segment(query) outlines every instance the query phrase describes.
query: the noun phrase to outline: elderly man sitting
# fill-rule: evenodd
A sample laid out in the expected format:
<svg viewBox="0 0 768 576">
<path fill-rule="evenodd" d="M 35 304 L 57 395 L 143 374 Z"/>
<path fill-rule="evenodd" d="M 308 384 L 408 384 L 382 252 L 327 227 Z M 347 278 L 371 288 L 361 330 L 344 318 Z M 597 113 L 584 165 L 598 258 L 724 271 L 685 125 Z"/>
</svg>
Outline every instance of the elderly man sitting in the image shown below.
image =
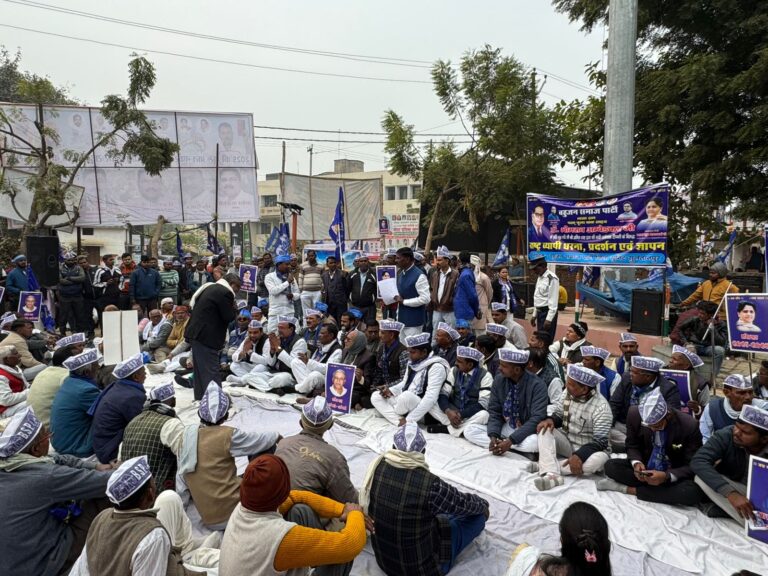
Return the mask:
<svg viewBox="0 0 768 576">
<path fill-rule="evenodd" d="M 516 348 L 507 337 L 509 333 L 509 329 L 505 325 L 493 323 L 486 323 L 486 335 L 492 338 L 497 349 L 498 350 L 506 349 L 509 350 L 516 350 Z"/>
<path fill-rule="evenodd" d="M 491 305 L 493 322 L 507 327 L 507 340 L 515 347 L 519 349 L 523 349 L 527 347 L 528 343 L 528 338 L 525 331 L 520 324 L 518 324 L 510 314 L 507 304 L 499 302 L 493 302 Z"/>
<path fill-rule="evenodd" d="M 11 345 L 0 346 L 0 418 L 7 418 L 27 408 L 27 399 L 29 392 L 29 384 L 26 380 L 23 372 L 19 367 L 21 360 L 21 356 L 15 346 Z"/>
<path fill-rule="evenodd" d="M 172 330 L 173 326 L 166 318 L 159 309 L 154 309 L 149 312 L 149 321 L 144 328 L 141 339 L 142 344 L 141 350 L 150 354 L 153 360 L 160 362 L 164 360 L 170 352 L 167 343 L 168 338 Z"/>
<path fill-rule="evenodd" d="M 21 319 L 17 319 L 10 323 L 10 331 L 2 343 L 4 346 L 14 346 L 20 355 L 21 360 L 19 365 L 24 374 L 25 379 L 30 382 L 43 370 L 48 366 L 35 358 L 30 351 L 29 341 L 32 336 L 34 328 L 34 324 L 30 321 Z"/>
<path fill-rule="evenodd" d="M 439 322 L 436 328 L 435 335 L 435 344 L 433 348 L 434 354 L 443 359 L 452 367 L 455 365 L 457 356 L 457 343 L 461 336 L 452 326 L 444 322 Z"/>
<path fill-rule="evenodd" d="M 262 322 L 258 320 L 251 320 L 248 326 L 248 336 L 239 346 L 233 354 L 230 369 L 232 373 L 226 380 L 236 385 L 242 385 L 246 383 L 245 378 L 252 373 L 267 373 L 270 354 L 270 347 L 269 340 L 264 331 Z"/>
<path fill-rule="evenodd" d="M 386 386 L 371 395 L 371 402 L 376 410 L 393 425 L 400 425 L 406 422 L 418 422 L 432 409 L 437 405 L 437 400 L 443 385 L 447 380 L 450 369 L 445 360 L 431 353 L 430 336 L 427 332 L 405 337 L 410 359 L 403 381 L 392 387 Z"/>
<path fill-rule="evenodd" d="M 580 364 L 569 364 L 566 373 L 566 388 L 555 406 L 552 416 L 540 422 L 537 428 L 539 435 L 539 463 L 529 463 L 529 471 L 541 471 L 541 476 L 535 480 L 535 486 L 540 490 L 547 490 L 563 484 L 563 475 L 573 475 L 594 474 L 601 471 L 609 458 L 608 436 L 612 420 L 610 407 L 605 399 L 596 389 L 604 380 L 602 376 Z M 558 456 L 565 457 L 563 461 L 558 460 Z"/>
<path fill-rule="evenodd" d="M 249 373 L 244 383 L 257 389 L 266 392 L 275 391 L 279 393 L 286 391 L 292 391 L 295 383 L 292 367 L 293 361 L 307 355 L 307 343 L 297 333 L 298 320 L 291 316 L 278 316 L 277 321 L 277 334 L 272 333 L 268 334 L 269 346 L 268 373 L 256 372 Z"/>
<path fill-rule="evenodd" d="M 451 371 L 438 399 L 438 410 L 433 409 L 429 411 L 441 424 L 428 427 L 429 433 L 449 433 L 458 438 L 470 427 L 476 425 L 483 426 L 488 420 L 488 404 L 493 378 L 487 370 L 480 366 L 482 359 L 482 353 L 474 348 L 459 346 L 457 352 L 456 365 Z"/>
</svg>

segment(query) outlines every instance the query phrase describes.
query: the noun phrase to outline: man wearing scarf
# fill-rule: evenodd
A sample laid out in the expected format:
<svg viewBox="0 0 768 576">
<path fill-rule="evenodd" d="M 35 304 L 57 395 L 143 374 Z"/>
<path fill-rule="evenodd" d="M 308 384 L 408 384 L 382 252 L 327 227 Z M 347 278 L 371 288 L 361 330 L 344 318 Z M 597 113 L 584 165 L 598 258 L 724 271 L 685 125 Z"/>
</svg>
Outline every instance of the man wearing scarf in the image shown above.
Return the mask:
<svg viewBox="0 0 768 576">
<path fill-rule="evenodd" d="M 227 377 L 226 381 L 237 385 L 247 384 L 245 377 L 252 373 L 268 373 L 268 363 L 270 359 L 270 346 L 268 336 L 264 333 L 262 321 L 252 319 L 248 326 L 248 335 L 233 354 L 230 369 L 232 374 Z"/>
<path fill-rule="evenodd" d="M 460 345 L 457 350 L 455 365 L 452 369 L 438 399 L 438 407 L 429 412 L 442 424 L 427 427 L 429 433 L 449 433 L 457 438 L 466 433 L 471 427 L 484 427 L 488 419 L 488 404 L 494 377 L 480 365 L 483 357 L 481 351 Z"/>
<path fill-rule="evenodd" d="M 93 416 L 93 446 L 95 454 L 101 463 L 110 463 L 117 459 L 119 447 L 122 441 L 126 426 L 142 411 L 146 398 L 146 393 L 143 385 L 147 374 L 143 364 L 143 355 L 140 353 L 116 365 L 113 374 L 117 380 L 104 389 L 89 410 L 89 414 Z"/>
<path fill-rule="evenodd" d="M 530 355 L 529 351 L 503 350 L 499 351 L 500 362 L 499 372 L 493 381 L 488 408 L 487 426 L 473 425 L 465 430 L 465 437 L 471 442 L 479 446 L 487 448 L 493 455 L 500 456 L 506 454 L 510 450 L 529 453 L 538 452 L 538 443 L 536 429 L 539 423 L 546 418 L 548 399 L 547 387 L 541 379 L 526 369 Z"/>
<path fill-rule="evenodd" d="M 70 456 L 59 454 L 48 456 L 51 435 L 35 416 L 31 407 L 12 416 L 0 437 L 0 507 L 3 512 L 3 521 L 0 525 L 0 538 L 7 550 L 11 545 L 13 550 L 3 557 L 3 572 L 10 574 L 32 574 L 44 576 L 67 574 L 83 548 L 89 526 L 104 504 L 103 499 L 112 467 Z"/>
<path fill-rule="evenodd" d="M 142 345 L 141 350 L 150 354 L 152 359 L 159 362 L 165 359 L 166 355 L 170 350 L 167 346 L 167 341 L 173 327 L 171 323 L 167 320 L 159 309 L 154 309 L 149 312 L 149 321 L 144 328 L 142 335 Z"/>
<path fill-rule="evenodd" d="M 710 517 L 731 517 L 743 528 L 745 520 L 755 520 L 754 509 L 746 494 L 750 455 L 768 458 L 768 411 L 751 405 L 745 405 L 735 424 L 716 431 L 713 435 L 692 458 L 691 467 L 695 475 L 695 482 L 714 503 L 707 512 Z"/>
<path fill-rule="evenodd" d="M 353 560 L 362 550 L 366 542 L 366 522 L 360 506 L 353 503 L 344 504 L 309 492 L 291 489 L 291 474 L 282 458 L 272 455 L 261 455 L 250 462 L 243 475 L 239 500 L 231 517 L 222 541 L 219 568 L 219 576 L 251 576 L 257 574 L 275 574 L 308 575 L 312 565 L 316 576 L 343 576 L 350 572 Z M 346 525 L 339 533 L 322 529 L 320 518 L 337 518 Z"/>
<path fill-rule="evenodd" d="M 329 363 L 339 363 L 342 355 L 342 346 L 339 342 L 336 326 L 330 325 L 323 325 L 320 332 L 319 346 L 311 357 L 305 352 L 291 361 L 291 372 L 296 382 L 296 392 L 303 394 L 311 394 L 324 387 L 326 370 Z"/>
<path fill-rule="evenodd" d="M 369 398 L 374 390 L 372 386 L 374 378 L 375 358 L 367 348 L 368 342 L 364 332 L 356 330 L 347 334 L 341 358 L 341 364 L 355 365 L 355 377 L 352 395 L 351 405 L 356 408 L 373 408 Z"/>
<path fill-rule="evenodd" d="M 674 505 L 695 506 L 700 502 L 703 492 L 694 484 L 690 461 L 702 444 L 697 424 L 693 417 L 669 407 L 658 388 L 644 397 L 640 405 L 631 407 L 627 417 L 626 459 L 610 459 L 605 466 L 606 478 L 598 481 L 596 489 L 620 492 L 636 496 L 638 500 Z"/>
<path fill-rule="evenodd" d="M 304 310 L 304 317 L 305 327 L 301 333 L 301 338 L 305 340 L 309 353 L 313 354 L 318 347 L 319 334 L 321 326 L 320 324 L 323 314 L 317 309 L 309 307 Z"/>
<path fill-rule="evenodd" d="M 603 382 L 603 377 L 580 364 L 569 364 L 567 370 L 566 388 L 554 407 L 553 414 L 539 423 L 537 427 L 539 446 L 539 463 L 529 463 L 528 471 L 541 473 L 534 483 L 538 490 L 548 490 L 563 484 L 563 475 L 586 475 L 600 472 L 609 458 L 609 445 L 608 438 L 612 420 L 610 407 L 605 399 L 596 389 Z M 561 461 L 558 456 L 567 458 Z"/>
<path fill-rule="evenodd" d="M 285 254 L 277 257 L 275 261 L 276 265 L 275 270 L 267 274 L 263 280 L 268 294 L 269 301 L 268 324 L 267 332 L 270 333 L 276 330 L 279 316 L 294 316 L 295 302 L 299 302 L 300 292 L 294 274 L 290 271 L 291 263 L 290 256 Z"/>
<path fill-rule="evenodd" d="M 746 378 L 739 374 L 730 374 L 723 382 L 724 397 L 718 396 L 712 398 L 704 409 L 699 423 L 701 434 L 705 444 L 716 431 L 735 424 L 744 406 L 753 404 L 765 409 L 767 403 L 761 400 L 754 400 L 754 394 L 752 386 Z"/>
<path fill-rule="evenodd" d="M 676 383 L 661 377 L 659 372 L 664 365 L 663 361 L 653 357 L 633 356 L 631 360 L 631 366 L 629 378 L 625 376 L 609 400 L 614 422 L 610 437 L 611 445 L 618 451 L 623 451 L 626 434 L 626 421 L 629 408 L 639 404 L 643 397 L 658 387 L 669 406 L 680 407 L 680 394 Z"/>
<path fill-rule="evenodd" d="M 394 386 L 403 380 L 409 360 L 408 349 L 401 343 L 399 336 L 404 324 L 391 320 L 381 320 L 379 332 L 381 343 L 377 353 L 373 387 Z"/>
<path fill-rule="evenodd" d="M 211 382 L 206 389 L 198 410 L 200 426 L 186 426 L 182 445 L 181 456 L 178 462 L 177 492 L 183 495 L 188 491 L 200 515 L 203 524 L 211 530 L 224 530 L 232 512 L 239 500 L 241 478 L 237 474 L 235 459 L 239 457 L 253 457 L 272 450 L 281 437 L 275 432 L 248 432 L 230 425 L 223 425 L 229 419 L 230 398 L 215 382 Z"/>
<path fill-rule="evenodd" d="M 296 332 L 298 321 L 294 316 L 278 316 L 277 321 L 277 334 L 272 333 L 268 334 L 269 348 L 269 358 L 267 364 L 269 372 L 251 372 L 244 381 L 248 385 L 265 392 L 276 390 L 280 393 L 292 390 L 296 382 L 292 370 L 293 361 L 307 356 L 306 341 L 299 337 Z"/>
<path fill-rule="evenodd" d="M 560 366 L 560 373 L 561 379 L 565 377 L 565 370 L 567 365 L 573 363 L 578 363 L 582 361 L 582 353 L 580 349 L 583 346 L 590 346 L 591 344 L 586 338 L 588 326 L 585 322 L 573 322 L 567 329 L 564 338 L 550 346 L 550 351 L 558 357 L 558 362 Z"/>
<path fill-rule="evenodd" d="M 333 412 L 323 397 L 317 396 L 303 406 L 300 422 L 301 430 L 299 434 L 281 439 L 274 454 L 284 461 L 290 473 L 291 489 L 308 491 L 329 498 L 338 502 L 358 503 L 358 493 L 351 480 L 347 461 L 338 449 L 325 441 L 323 435 L 334 425 Z"/>
<path fill-rule="evenodd" d="M 409 422 L 396 429 L 392 448 L 372 462 L 367 471 L 360 494 L 360 502 L 365 513 L 373 520 L 375 527 L 371 540 L 377 563 L 385 573 L 413 576 L 440 576 L 450 571 L 459 555 L 484 529 L 489 513 L 489 502 L 474 494 L 463 493 L 430 472 L 425 458 L 426 440 L 415 422 Z"/>
<path fill-rule="evenodd" d="M 460 334 L 451 326 L 444 322 L 438 322 L 435 332 L 435 343 L 433 347 L 434 354 L 445 360 L 451 368 L 456 362 L 457 343 L 460 338 Z"/>
<path fill-rule="evenodd" d="M 235 292 L 240 289 L 240 277 L 228 273 L 223 279 L 205 284 L 194 294 L 191 302 L 192 314 L 184 333 L 185 340 L 191 344 L 193 363 L 193 372 L 194 400 L 201 399 L 208 382 L 213 381 L 221 384 L 221 374 L 219 360 L 220 351 L 226 342 L 228 326 L 238 313 L 235 304 Z"/>
<path fill-rule="evenodd" d="M 383 417 L 396 426 L 407 422 L 418 422 L 435 406 L 442 387 L 447 379 L 450 368 L 445 360 L 431 353 L 431 337 L 428 332 L 406 337 L 406 343 L 410 359 L 404 378 L 398 385 L 386 387 L 372 394 L 371 401 L 374 407 Z"/>
</svg>

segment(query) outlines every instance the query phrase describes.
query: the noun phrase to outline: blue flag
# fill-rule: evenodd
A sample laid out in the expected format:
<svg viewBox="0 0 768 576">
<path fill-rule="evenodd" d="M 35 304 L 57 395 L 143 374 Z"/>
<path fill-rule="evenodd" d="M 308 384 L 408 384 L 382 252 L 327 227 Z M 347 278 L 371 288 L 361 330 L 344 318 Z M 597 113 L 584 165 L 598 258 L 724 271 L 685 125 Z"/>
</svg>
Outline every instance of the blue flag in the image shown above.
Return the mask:
<svg viewBox="0 0 768 576">
<path fill-rule="evenodd" d="M 735 229 L 731 232 L 727 246 L 717 255 L 716 260 L 722 263 L 725 263 L 726 259 L 730 256 L 738 234 Z"/>
<path fill-rule="evenodd" d="M 276 242 L 278 238 L 278 231 L 277 227 L 273 227 L 271 232 L 266 242 L 265 247 L 265 251 L 272 251 Z"/>
<path fill-rule="evenodd" d="M 509 229 L 508 229 L 502 240 L 492 265 L 493 267 L 502 266 L 506 266 L 509 262 L 509 253 L 510 233 Z"/>
<path fill-rule="evenodd" d="M 176 248 L 180 262 L 184 262 L 184 256 L 182 242 L 178 228 L 176 231 Z"/>
<path fill-rule="evenodd" d="M 290 248 L 290 234 L 289 227 L 287 222 L 282 222 L 279 226 L 274 250 L 275 250 L 276 255 L 285 255 L 289 254 Z"/>
<path fill-rule="evenodd" d="M 329 228 L 329 234 L 336 247 L 335 255 L 338 262 L 345 251 L 345 222 L 344 199 L 344 194 L 343 187 L 339 187 L 339 195 L 334 218 Z"/>
<path fill-rule="evenodd" d="M 592 287 L 599 283 L 601 272 L 601 268 L 597 266 L 585 266 L 582 281 L 586 285 Z"/>
<path fill-rule="evenodd" d="M 207 249 L 211 252 L 216 255 L 220 254 L 222 251 L 221 247 L 217 240 L 211 231 L 210 226 L 206 226 L 207 232 Z"/>
<path fill-rule="evenodd" d="M 662 280 L 665 269 L 668 275 L 674 272 L 671 260 L 667 257 L 665 268 L 656 268 L 652 269 L 647 278 L 649 281 Z"/>
</svg>

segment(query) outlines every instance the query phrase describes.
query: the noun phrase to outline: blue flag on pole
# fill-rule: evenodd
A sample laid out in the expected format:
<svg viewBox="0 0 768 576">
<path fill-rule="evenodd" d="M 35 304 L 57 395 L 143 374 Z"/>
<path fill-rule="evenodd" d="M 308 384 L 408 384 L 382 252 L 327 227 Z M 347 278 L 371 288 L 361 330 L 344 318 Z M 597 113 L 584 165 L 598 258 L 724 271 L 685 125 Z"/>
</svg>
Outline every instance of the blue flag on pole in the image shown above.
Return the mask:
<svg viewBox="0 0 768 576">
<path fill-rule="evenodd" d="M 277 227 L 273 227 L 271 232 L 266 242 L 265 247 L 265 251 L 272 251 L 277 240 L 278 236 L 278 231 Z"/>
<path fill-rule="evenodd" d="M 336 251 L 335 254 L 337 261 L 340 261 L 345 251 L 345 224 L 344 201 L 344 194 L 343 187 L 339 187 L 339 195 L 334 218 L 329 228 L 329 234 L 336 247 Z"/>
<path fill-rule="evenodd" d="M 510 233 L 509 229 L 508 229 L 502 240 L 492 265 L 493 267 L 502 266 L 506 266 L 509 262 L 509 253 Z"/>
<path fill-rule="evenodd" d="M 214 254 L 219 255 L 222 251 L 221 247 L 216 238 L 211 231 L 210 226 L 207 226 L 207 249 Z"/>
<path fill-rule="evenodd" d="M 592 287 L 599 283 L 599 279 L 601 274 L 601 268 L 597 266 L 585 266 L 582 281 L 586 285 Z"/>
<path fill-rule="evenodd" d="M 276 255 L 285 255 L 289 254 L 290 248 L 290 234 L 288 222 L 282 222 L 279 227 L 275 244 L 275 251 Z"/>
<path fill-rule="evenodd" d="M 183 249 L 182 242 L 178 228 L 176 231 L 176 248 L 180 263 L 184 261 L 184 254 Z"/>
<path fill-rule="evenodd" d="M 735 229 L 731 232 L 727 246 L 717 255 L 716 260 L 722 263 L 725 263 L 726 259 L 730 256 L 738 234 Z"/>
</svg>

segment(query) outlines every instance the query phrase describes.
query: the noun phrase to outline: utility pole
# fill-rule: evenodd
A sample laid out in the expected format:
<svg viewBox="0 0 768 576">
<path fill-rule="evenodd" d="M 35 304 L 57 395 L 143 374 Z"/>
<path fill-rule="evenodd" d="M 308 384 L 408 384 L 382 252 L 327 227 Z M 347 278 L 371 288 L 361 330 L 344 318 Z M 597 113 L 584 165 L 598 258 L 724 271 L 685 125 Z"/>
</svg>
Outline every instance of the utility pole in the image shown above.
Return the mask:
<svg viewBox="0 0 768 576">
<path fill-rule="evenodd" d="M 605 104 L 603 179 L 603 195 L 612 195 L 632 190 L 636 59 L 636 47 L 638 0 L 610 0 L 609 9 L 609 28 L 607 66 L 607 88 Z M 632 271 L 628 268 L 617 269 L 618 280 L 627 281 L 632 280 Z"/>
<path fill-rule="evenodd" d="M 604 195 L 611 195 L 632 190 L 635 94 L 636 46 L 638 0 L 610 0 L 609 11 L 609 33 L 608 42 L 606 107 L 604 131 Z"/>
<path fill-rule="evenodd" d="M 307 146 L 307 151 L 309 154 L 309 189 L 310 211 L 310 217 L 312 238 L 313 242 L 317 239 L 315 237 L 314 222 L 314 214 L 312 208 L 314 206 L 313 201 L 312 189 L 313 161 L 313 145 Z"/>
</svg>

